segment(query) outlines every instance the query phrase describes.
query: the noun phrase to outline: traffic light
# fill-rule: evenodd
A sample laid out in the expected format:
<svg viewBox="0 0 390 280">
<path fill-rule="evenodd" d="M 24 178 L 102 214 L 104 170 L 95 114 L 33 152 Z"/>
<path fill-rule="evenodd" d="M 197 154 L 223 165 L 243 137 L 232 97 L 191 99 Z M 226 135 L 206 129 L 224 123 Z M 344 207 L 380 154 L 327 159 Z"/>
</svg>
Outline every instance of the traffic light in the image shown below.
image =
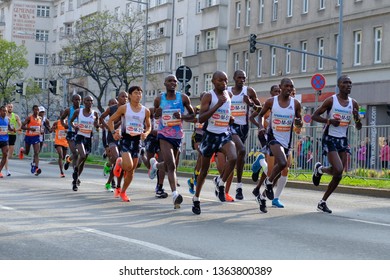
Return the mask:
<svg viewBox="0 0 390 280">
<path fill-rule="evenodd" d="M 250 53 L 254 53 L 256 50 L 256 40 L 257 36 L 254 34 L 250 34 L 250 41 L 249 39 L 250 45 Z"/>
<path fill-rule="evenodd" d="M 20 94 L 23 95 L 24 95 L 23 92 L 23 82 L 19 82 L 21 83 L 17 83 L 15 84 L 16 88 L 15 92 Z"/>
<path fill-rule="evenodd" d="M 191 85 L 190 84 L 186 84 L 185 88 L 185 92 L 187 96 L 190 96 L 191 94 L 189 91 L 189 90 L 191 87 Z"/>
<path fill-rule="evenodd" d="M 49 88 L 50 92 L 54 94 L 55 96 L 57 93 L 57 81 L 55 80 L 50 80 L 49 83 L 50 84 Z"/>
</svg>

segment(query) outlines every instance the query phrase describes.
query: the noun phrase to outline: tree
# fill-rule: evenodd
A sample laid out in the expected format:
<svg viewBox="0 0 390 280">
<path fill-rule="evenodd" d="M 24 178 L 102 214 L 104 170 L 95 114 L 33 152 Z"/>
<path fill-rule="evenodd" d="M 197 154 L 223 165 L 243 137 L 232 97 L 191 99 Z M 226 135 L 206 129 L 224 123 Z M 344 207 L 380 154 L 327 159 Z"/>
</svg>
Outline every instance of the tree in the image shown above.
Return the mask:
<svg viewBox="0 0 390 280">
<path fill-rule="evenodd" d="M 23 46 L 18 46 L 13 42 L 9 42 L 3 39 L 0 39 L 0 99 L 3 99 L 5 103 L 12 102 L 15 98 L 13 92 L 15 88 L 14 84 L 21 81 L 17 80 L 22 77 L 23 71 L 25 69 L 28 67 L 28 62 L 26 58 L 27 53 L 27 49 Z"/>
<path fill-rule="evenodd" d="M 143 25 L 144 19 L 141 14 L 136 14 L 117 16 L 105 11 L 82 19 L 77 23 L 74 34 L 68 38 L 67 44 L 62 48 L 66 59 L 66 64 L 74 69 L 77 74 L 81 76 L 90 77 L 96 84 L 99 90 L 95 92 L 88 87 L 70 82 L 70 84 L 85 90 L 95 97 L 97 101 L 97 107 L 102 113 L 104 110 L 101 101 L 109 85 L 113 85 L 118 91 L 122 88 L 127 90 L 131 82 L 140 77 L 143 67 L 143 56 L 145 35 L 143 31 Z M 149 43 L 148 49 L 153 52 L 154 45 Z"/>
</svg>

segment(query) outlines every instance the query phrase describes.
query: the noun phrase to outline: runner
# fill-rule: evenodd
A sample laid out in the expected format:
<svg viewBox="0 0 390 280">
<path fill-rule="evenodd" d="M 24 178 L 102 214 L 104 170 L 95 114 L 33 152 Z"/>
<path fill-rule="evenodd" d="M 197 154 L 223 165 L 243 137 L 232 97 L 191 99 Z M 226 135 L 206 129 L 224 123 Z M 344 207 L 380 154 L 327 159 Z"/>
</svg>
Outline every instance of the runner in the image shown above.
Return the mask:
<svg viewBox="0 0 390 280">
<path fill-rule="evenodd" d="M 8 158 L 9 147 L 8 143 L 9 137 L 9 132 L 16 132 L 16 131 L 15 127 L 11 128 L 11 124 L 9 119 L 7 116 L 7 110 L 5 106 L 1 106 L 0 109 L 0 148 L 2 152 L 2 158 L 0 164 L 0 178 L 3 178 L 2 170 L 6 163 Z"/>
<path fill-rule="evenodd" d="M 54 132 L 55 133 L 54 146 L 57 152 L 58 156 L 58 163 L 60 171 L 60 177 L 65 179 L 65 175 L 63 171 L 63 161 L 65 158 L 66 153 L 67 155 L 68 143 L 66 139 L 66 129 L 62 124 L 60 119 L 58 119 L 58 120 L 54 122 L 52 128 L 51 126 L 50 132 Z M 60 116 L 63 113 L 61 112 Z"/>
<path fill-rule="evenodd" d="M 13 112 L 13 104 L 9 103 L 6 107 L 7 113 L 7 117 L 9 118 L 12 131 L 8 131 L 9 139 L 8 141 L 9 147 L 8 157 L 4 167 L 5 167 L 5 170 L 6 176 L 11 176 L 11 173 L 8 167 L 8 163 L 9 159 L 13 158 L 15 143 L 16 143 L 17 135 L 21 133 L 21 122 L 20 118 L 17 114 Z M 15 130 L 12 129 L 15 128 Z"/>
</svg>

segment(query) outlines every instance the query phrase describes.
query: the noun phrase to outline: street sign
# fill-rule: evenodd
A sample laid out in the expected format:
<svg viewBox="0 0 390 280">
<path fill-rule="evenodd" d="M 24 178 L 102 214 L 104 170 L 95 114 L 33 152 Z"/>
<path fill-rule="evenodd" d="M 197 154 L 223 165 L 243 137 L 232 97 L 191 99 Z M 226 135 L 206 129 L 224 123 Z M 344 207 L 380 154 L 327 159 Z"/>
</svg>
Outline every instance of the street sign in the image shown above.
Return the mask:
<svg viewBox="0 0 390 280">
<path fill-rule="evenodd" d="M 325 86 L 326 81 L 324 76 L 321 74 L 317 73 L 312 76 L 311 81 L 312 88 L 317 91 L 318 91 L 322 90 Z"/>
<path fill-rule="evenodd" d="M 305 116 L 304 114 L 303 121 L 306 123 L 310 123 L 312 119 L 311 120 L 311 115 L 310 114 L 306 114 Z"/>
<path fill-rule="evenodd" d="M 186 83 L 190 81 L 192 77 L 192 72 L 190 68 L 184 65 L 178 67 L 175 74 L 179 82 L 184 83 Z"/>
</svg>

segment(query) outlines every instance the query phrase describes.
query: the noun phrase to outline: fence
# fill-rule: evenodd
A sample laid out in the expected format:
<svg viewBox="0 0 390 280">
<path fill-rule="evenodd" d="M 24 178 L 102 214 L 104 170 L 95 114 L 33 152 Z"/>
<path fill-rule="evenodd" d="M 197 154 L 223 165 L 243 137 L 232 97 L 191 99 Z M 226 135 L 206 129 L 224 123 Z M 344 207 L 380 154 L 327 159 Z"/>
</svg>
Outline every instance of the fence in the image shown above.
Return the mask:
<svg viewBox="0 0 390 280">
<path fill-rule="evenodd" d="M 390 140 L 390 126 L 363 126 L 360 131 L 356 130 L 354 126 L 350 126 L 348 136 L 351 152 L 348 156 L 348 164 L 345 170 L 346 175 L 352 177 L 386 179 L 390 179 L 390 170 L 382 168 L 382 162 L 380 156 L 380 152 L 385 139 Z M 303 128 L 301 134 L 293 134 L 292 155 L 293 160 L 290 169 L 290 174 L 297 176 L 311 176 L 314 164 L 319 161 L 324 165 L 328 165 L 327 158 L 322 155 L 322 126 L 308 126 Z M 185 166 L 194 167 L 198 156 L 191 146 L 191 140 L 192 130 L 185 130 L 179 166 Z M 260 144 L 257 138 L 257 129 L 251 127 L 246 143 L 246 148 L 247 152 L 245 166 L 245 171 L 250 171 L 251 165 L 260 151 Z M 41 153 L 53 160 L 57 160 L 57 155 L 53 145 L 54 134 L 46 134 Z M 103 154 L 104 150 L 101 139 L 101 132 L 94 133 L 92 144 L 92 154 L 99 156 Z M 24 146 L 23 141 L 24 137 L 22 133 L 18 138 L 15 147 L 15 151 L 19 151 L 19 147 Z"/>
</svg>

